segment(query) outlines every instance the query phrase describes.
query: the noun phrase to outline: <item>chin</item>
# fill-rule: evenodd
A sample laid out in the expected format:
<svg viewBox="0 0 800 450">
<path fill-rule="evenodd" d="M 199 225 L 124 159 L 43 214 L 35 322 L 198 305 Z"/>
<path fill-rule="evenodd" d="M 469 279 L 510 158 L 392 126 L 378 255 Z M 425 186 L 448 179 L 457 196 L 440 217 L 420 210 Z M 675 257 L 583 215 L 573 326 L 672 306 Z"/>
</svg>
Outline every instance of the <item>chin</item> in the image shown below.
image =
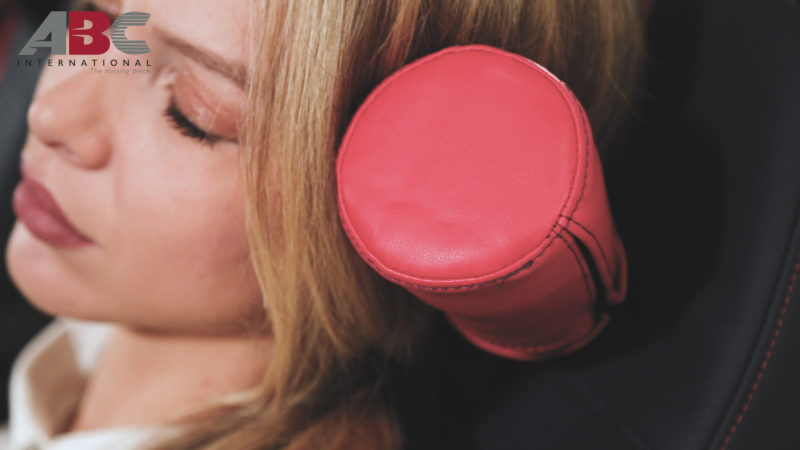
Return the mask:
<svg viewBox="0 0 800 450">
<path fill-rule="evenodd" d="M 68 265 L 58 250 L 38 240 L 18 220 L 10 235 L 6 249 L 5 259 L 10 278 L 28 302 L 44 313 L 53 316 L 68 316 L 90 320 L 81 310 L 86 308 L 85 302 L 79 301 L 83 297 L 76 288 L 74 279 L 71 279 Z"/>
</svg>

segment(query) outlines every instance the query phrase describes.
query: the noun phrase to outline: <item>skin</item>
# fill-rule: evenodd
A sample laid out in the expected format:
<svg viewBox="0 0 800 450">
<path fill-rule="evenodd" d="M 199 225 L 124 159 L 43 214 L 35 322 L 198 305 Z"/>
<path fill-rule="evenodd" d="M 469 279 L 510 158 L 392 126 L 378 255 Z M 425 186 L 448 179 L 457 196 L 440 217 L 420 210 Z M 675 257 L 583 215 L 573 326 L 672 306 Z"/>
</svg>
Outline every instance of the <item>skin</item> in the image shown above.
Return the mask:
<svg viewBox="0 0 800 450">
<path fill-rule="evenodd" d="M 134 0 L 97 0 L 96 7 L 113 15 L 132 10 L 152 13 L 147 26 L 128 29 L 128 39 L 145 39 L 153 52 L 138 58 L 151 60 L 150 74 L 130 75 L 95 73 L 86 68 L 46 68 L 28 114 L 30 132 L 21 157 L 29 175 L 47 186 L 72 224 L 94 243 L 78 248 L 57 248 L 39 240 L 18 220 L 11 235 L 6 256 L 9 272 L 27 300 L 51 315 L 114 323 L 112 337 L 97 369 L 92 373 L 83 399 L 69 430 L 161 422 L 179 417 L 214 397 L 256 385 L 267 364 L 271 339 L 266 335 L 253 335 L 253 327 L 264 316 L 261 296 L 249 258 L 245 231 L 243 186 L 239 168 L 238 127 L 246 100 L 241 82 L 207 67 L 207 55 L 213 53 L 230 61 L 224 67 L 247 66 L 249 1 L 182 0 L 160 1 Z M 182 135 L 164 114 L 172 97 L 188 119 L 206 132 L 221 137 L 210 144 Z M 107 53 L 94 58 L 136 60 L 135 56 L 121 54 L 113 45 Z M 200 48 L 200 54 L 178 44 L 180 39 Z"/>
</svg>

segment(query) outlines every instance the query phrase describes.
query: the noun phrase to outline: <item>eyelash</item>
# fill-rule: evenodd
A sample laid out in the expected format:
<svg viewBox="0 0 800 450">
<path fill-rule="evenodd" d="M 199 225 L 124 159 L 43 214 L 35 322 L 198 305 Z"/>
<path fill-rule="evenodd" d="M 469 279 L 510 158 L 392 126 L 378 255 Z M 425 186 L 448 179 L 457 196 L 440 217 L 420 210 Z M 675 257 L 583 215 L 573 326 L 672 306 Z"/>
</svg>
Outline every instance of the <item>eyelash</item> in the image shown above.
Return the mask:
<svg viewBox="0 0 800 450">
<path fill-rule="evenodd" d="M 213 135 L 203 130 L 192 122 L 185 114 L 181 112 L 173 98 L 171 98 L 165 111 L 164 115 L 168 120 L 173 128 L 185 136 L 211 146 L 222 139 L 218 136 Z M 100 11 L 93 0 L 77 0 L 74 7 L 76 10 L 91 11 Z"/>
<path fill-rule="evenodd" d="M 213 145 L 222 139 L 218 136 L 212 135 L 197 126 L 180 111 L 174 99 L 171 99 L 164 113 L 171 125 L 183 135 L 201 142 L 205 144 Z"/>
</svg>

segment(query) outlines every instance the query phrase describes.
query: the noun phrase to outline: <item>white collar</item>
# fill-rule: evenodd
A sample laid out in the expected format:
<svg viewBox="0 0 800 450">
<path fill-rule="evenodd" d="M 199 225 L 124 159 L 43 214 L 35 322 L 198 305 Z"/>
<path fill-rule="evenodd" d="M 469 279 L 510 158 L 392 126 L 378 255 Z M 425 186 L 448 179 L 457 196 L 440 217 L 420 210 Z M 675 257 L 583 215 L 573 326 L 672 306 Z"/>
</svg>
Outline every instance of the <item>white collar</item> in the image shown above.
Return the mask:
<svg viewBox="0 0 800 450">
<path fill-rule="evenodd" d="M 111 325 L 73 321 L 56 320 L 36 336 L 24 349 L 15 362 L 10 381 L 10 408 L 9 439 L 12 450 L 95 450 L 140 448 L 165 428 L 154 426 L 135 426 L 67 433 L 55 436 L 66 424 L 76 410 L 90 372 L 96 365 L 108 339 L 111 329 Z"/>
</svg>

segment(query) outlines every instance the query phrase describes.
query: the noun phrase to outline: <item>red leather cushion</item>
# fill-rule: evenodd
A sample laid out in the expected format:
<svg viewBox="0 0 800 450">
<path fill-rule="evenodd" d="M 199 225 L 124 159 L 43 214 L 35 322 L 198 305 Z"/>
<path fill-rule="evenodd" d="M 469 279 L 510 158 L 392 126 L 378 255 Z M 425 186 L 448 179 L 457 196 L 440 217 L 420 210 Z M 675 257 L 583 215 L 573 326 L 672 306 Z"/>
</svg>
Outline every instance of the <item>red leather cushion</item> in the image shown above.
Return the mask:
<svg viewBox="0 0 800 450">
<path fill-rule="evenodd" d="M 337 163 L 339 205 L 342 224 L 357 251 L 377 272 L 445 312 L 462 334 L 476 345 L 499 355 L 520 359 L 536 359 L 571 351 L 590 341 L 608 319 L 596 309 L 596 301 L 619 302 L 624 298 L 626 258 L 609 210 L 600 163 L 584 111 L 566 86 L 550 73 L 528 59 L 490 47 L 473 45 L 445 49 L 406 66 L 379 85 L 357 112 L 342 142 Z"/>
</svg>

